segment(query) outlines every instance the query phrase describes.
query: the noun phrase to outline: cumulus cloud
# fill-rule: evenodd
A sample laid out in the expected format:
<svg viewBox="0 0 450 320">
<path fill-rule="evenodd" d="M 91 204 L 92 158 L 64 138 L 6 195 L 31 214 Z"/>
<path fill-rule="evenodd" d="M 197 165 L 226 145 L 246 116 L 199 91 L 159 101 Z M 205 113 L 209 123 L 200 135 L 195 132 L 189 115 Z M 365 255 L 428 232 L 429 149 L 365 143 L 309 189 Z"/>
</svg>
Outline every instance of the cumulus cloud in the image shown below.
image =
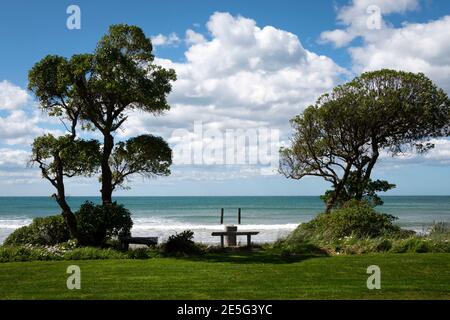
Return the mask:
<svg viewBox="0 0 450 320">
<path fill-rule="evenodd" d="M 337 47 L 343 47 L 349 44 L 357 37 L 362 37 L 368 40 L 374 40 L 383 38 L 384 32 L 391 28 L 390 24 L 383 18 L 394 13 L 405 13 L 408 11 L 415 10 L 419 8 L 418 0 L 352 0 L 348 5 L 338 9 L 337 16 L 337 22 L 343 26 L 343 28 L 321 32 L 320 41 L 333 44 Z"/>
<path fill-rule="evenodd" d="M 29 102 L 30 98 L 27 91 L 13 84 L 6 80 L 0 81 L 0 110 L 14 110 L 22 107 Z"/>
<path fill-rule="evenodd" d="M 26 151 L 22 150 L 13 149 L 7 148 L 0 148 L 0 171 L 8 169 L 21 169 L 25 167 L 29 161 L 30 157 L 30 153 Z"/>
<path fill-rule="evenodd" d="M 352 59 L 353 71 L 356 75 L 362 72 L 386 68 L 416 72 L 423 72 L 440 86 L 450 92 L 450 42 L 450 16 L 445 16 L 435 20 L 424 23 L 417 23 L 405 22 L 399 27 L 392 26 L 387 19 L 393 13 L 405 13 L 419 8 L 419 0 L 401 0 L 397 1 L 379 0 L 353 0 L 350 4 L 339 9 L 337 13 L 337 19 L 343 28 L 322 32 L 320 41 L 333 43 L 337 47 L 348 46 L 352 40 L 358 37 L 362 38 L 362 45 L 347 48 Z M 372 7 L 379 8 L 381 23 L 380 29 L 368 27 Z"/>
<path fill-rule="evenodd" d="M 206 41 L 205 37 L 200 33 L 198 33 L 192 30 L 193 29 L 188 29 L 186 32 L 186 36 L 185 40 L 188 45 L 202 43 Z"/>
<path fill-rule="evenodd" d="M 160 34 L 151 37 L 152 43 L 154 47 L 161 46 L 178 46 L 181 41 L 181 40 L 176 33 L 172 33 L 167 36 L 162 34 Z"/>
<path fill-rule="evenodd" d="M 23 110 L 14 110 L 2 117 L 0 115 L 0 143 L 10 145 L 20 145 L 29 146 L 35 137 L 47 133 L 51 133 L 55 135 L 61 135 L 62 131 L 58 129 L 51 129 L 48 125 L 55 121 L 45 117 L 39 112 L 27 112 Z"/>
<path fill-rule="evenodd" d="M 174 84 L 173 91 L 169 98 L 172 108 L 163 120 L 137 113 L 130 115 L 130 121 L 134 124 L 125 129 L 123 135 L 131 135 L 147 128 L 156 128 L 161 121 L 169 128 L 186 128 L 196 120 L 206 123 L 213 123 L 222 128 L 243 128 L 265 126 L 288 128 L 290 118 L 301 111 L 306 105 L 314 101 L 318 96 L 340 82 L 346 71 L 329 58 L 307 50 L 303 47 L 298 37 L 291 33 L 271 26 L 259 27 L 253 19 L 232 16 L 228 13 L 215 13 L 210 18 L 206 26 L 212 38 L 207 40 L 196 35 L 197 40 L 193 41 L 193 33 L 189 33 L 191 37 L 190 45 L 185 53 L 185 62 L 179 63 L 166 59 L 157 59 L 157 63 L 176 70 L 178 79 Z"/>
<path fill-rule="evenodd" d="M 439 139 L 432 139 L 428 141 L 436 146 L 425 154 L 419 154 L 415 152 L 411 151 L 406 152 L 393 157 L 383 151 L 380 157 L 381 163 L 388 167 L 409 164 L 421 164 L 439 166 L 448 166 L 450 163 L 450 139 L 441 138 Z"/>
<path fill-rule="evenodd" d="M 347 71 L 335 63 L 331 58 L 314 53 L 304 48 L 299 38 L 293 33 L 270 26 L 258 26 L 255 20 L 227 13 L 217 12 L 212 15 L 207 23 L 208 37 L 188 29 L 186 35 L 187 48 L 184 62 L 175 62 L 168 59 L 157 58 L 155 62 L 166 67 L 176 69 L 177 79 L 173 86 L 173 91 L 169 98 L 172 109 L 162 118 L 156 118 L 152 115 L 136 112 L 130 113 L 127 125 L 119 135 L 126 137 L 150 131 L 162 135 L 172 143 L 176 142 L 173 132 L 178 129 L 184 129 L 192 133 L 194 122 L 203 122 L 205 129 L 215 128 L 223 133 L 227 130 L 268 128 L 280 131 L 283 140 L 290 134 L 289 120 L 317 99 L 319 95 L 331 89 L 347 75 Z M 203 137 L 206 146 L 209 142 Z"/>
<path fill-rule="evenodd" d="M 353 60 L 355 71 L 359 72 L 383 68 L 387 68 L 417 72 L 422 72 L 428 76 L 439 85 L 450 92 L 450 40 L 450 15 L 431 22 L 419 24 L 415 23 L 407 24 L 400 28 L 391 30 L 388 35 L 376 41 L 367 42 L 364 46 L 360 47 L 350 48 L 349 51 Z"/>
</svg>

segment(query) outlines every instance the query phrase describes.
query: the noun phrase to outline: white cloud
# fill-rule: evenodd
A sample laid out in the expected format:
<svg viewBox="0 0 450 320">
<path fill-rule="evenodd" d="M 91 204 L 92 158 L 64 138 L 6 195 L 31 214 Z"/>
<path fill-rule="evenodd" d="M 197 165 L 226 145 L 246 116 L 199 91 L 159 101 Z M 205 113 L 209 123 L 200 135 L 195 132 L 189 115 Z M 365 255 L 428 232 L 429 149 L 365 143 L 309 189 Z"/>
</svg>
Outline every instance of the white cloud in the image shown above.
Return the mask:
<svg viewBox="0 0 450 320">
<path fill-rule="evenodd" d="M 176 69 L 177 79 L 173 86 L 173 91 L 169 98 L 172 109 L 162 118 L 139 112 L 132 112 L 121 136 L 126 137 L 148 132 L 159 134 L 171 141 L 172 132 L 177 129 L 185 129 L 192 132 L 194 121 L 202 121 L 206 129 L 213 128 L 223 131 L 230 129 L 247 129 L 263 127 L 280 130 L 282 137 L 290 135 L 290 119 L 316 100 L 319 95 L 331 89 L 345 77 L 347 72 L 328 57 L 306 50 L 297 36 L 287 31 L 270 26 L 259 27 L 255 20 L 226 13 L 214 13 L 206 24 L 209 34 L 208 38 L 191 30 L 187 31 L 186 36 L 188 47 L 185 53 L 185 62 L 178 63 L 167 59 L 156 59 L 157 64 Z"/>
<path fill-rule="evenodd" d="M 353 60 L 355 71 L 357 72 L 380 69 L 381 68 L 389 68 L 415 72 L 423 72 L 439 85 L 450 92 L 450 15 L 431 22 L 420 24 L 407 24 L 400 28 L 391 30 L 388 35 L 376 41 L 371 41 L 360 47 L 350 48 L 349 51 Z"/>
<path fill-rule="evenodd" d="M 16 168 L 14 169 L 21 168 L 19 169 L 25 168 L 30 158 L 30 153 L 26 151 L 7 148 L 0 148 L 0 171 L 7 169 Z"/>
<path fill-rule="evenodd" d="M 394 13 L 405 13 L 405 12 L 418 9 L 419 5 L 418 0 L 352 0 L 348 5 L 338 9 L 337 18 L 338 23 L 344 26 L 343 28 L 325 31 L 321 35 L 320 40 L 323 42 L 328 42 L 333 44 L 337 47 L 342 47 L 350 44 L 352 40 L 358 37 L 364 37 L 366 40 L 371 39 L 379 39 L 383 37 L 385 31 L 391 28 L 389 24 L 385 21 L 384 17 Z M 371 23 L 375 21 L 376 25 Z"/>
<path fill-rule="evenodd" d="M 59 136 L 63 131 L 46 128 L 43 126 L 53 122 L 39 112 L 30 113 L 23 110 L 14 110 L 4 117 L 0 117 L 0 143 L 11 145 L 30 145 L 34 138 L 45 133 L 52 133 Z"/>
<path fill-rule="evenodd" d="M 395 157 L 391 157 L 390 155 L 385 152 L 383 152 L 380 158 L 382 164 L 386 167 L 399 166 L 407 164 L 424 164 L 429 165 L 448 166 L 450 163 L 450 140 L 442 138 L 438 139 L 433 139 L 428 141 L 436 146 L 425 154 L 418 154 L 417 152 L 411 151 L 406 152 Z"/>
<path fill-rule="evenodd" d="M 200 33 L 198 33 L 192 30 L 193 29 L 188 29 L 186 32 L 186 36 L 185 40 L 188 45 L 202 43 L 206 41 L 205 37 Z"/>
<path fill-rule="evenodd" d="M 362 38 L 362 45 L 351 47 L 348 50 L 352 60 L 354 74 L 385 68 L 415 72 L 422 72 L 446 90 L 450 92 L 450 35 L 450 16 L 445 16 L 433 21 L 418 23 L 403 22 L 400 27 L 393 27 L 386 18 L 389 14 L 396 13 L 402 14 L 419 8 L 419 0 L 401 0 L 397 1 L 379 0 L 353 0 L 350 4 L 339 9 L 337 15 L 337 21 L 344 26 L 336 30 L 326 31 L 321 34 L 321 42 L 332 42 L 337 48 L 349 45 L 353 39 L 358 37 Z M 370 15 L 366 9 L 374 5 L 380 9 L 381 17 L 381 29 L 368 29 L 367 22 Z"/>
<path fill-rule="evenodd" d="M 178 37 L 176 33 L 172 33 L 167 36 L 162 34 L 160 34 L 151 37 L 152 42 L 153 46 L 157 47 L 158 46 L 177 46 L 181 41 L 179 37 Z"/>
<path fill-rule="evenodd" d="M 178 80 L 174 83 L 173 92 L 169 98 L 172 108 L 163 120 L 138 113 L 129 116 L 134 125 L 128 126 L 123 135 L 136 134 L 136 128 L 153 128 L 163 121 L 170 128 L 183 128 L 192 124 L 194 120 L 200 120 L 205 123 L 216 122 L 223 128 L 228 128 L 267 125 L 289 129 L 289 119 L 322 94 L 338 83 L 346 72 L 331 59 L 325 56 L 321 56 L 305 49 L 295 34 L 269 26 L 259 28 L 254 20 L 242 17 L 234 17 L 227 13 L 216 13 L 211 16 L 207 26 L 212 39 L 194 43 L 185 52 L 186 62 L 176 63 L 166 59 L 157 59 L 157 63 L 176 70 Z"/>
<path fill-rule="evenodd" d="M 132 113 L 121 135 L 125 137 L 140 134 L 148 131 L 163 135 L 166 139 L 170 139 L 172 131 L 182 128 L 191 131 L 194 121 L 202 121 L 206 127 L 213 127 L 223 132 L 227 129 L 244 129 L 265 127 L 280 130 L 282 135 L 286 136 L 290 134 L 290 119 L 316 100 L 319 95 L 331 89 L 345 77 L 347 72 L 328 57 L 319 55 L 304 48 L 297 36 L 287 31 L 270 26 L 259 27 L 254 20 L 225 13 L 214 13 L 207 22 L 208 38 L 189 29 L 186 34 L 188 48 L 185 53 L 185 62 L 180 63 L 165 59 L 156 59 L 157 64 L 176 69 L 178 79 L 174 84 L 172 93 L 169 98 L 172 109 L 162 118 L 139 112 Z"/>
<path fill-rule="evenodd" d="M 20 108 L 27 104 L 29 102 L 30 98 L 27 91 L 13 84 L 6 80 L 0 81 L 0 110 L 12 110 Z"/>
</svg>

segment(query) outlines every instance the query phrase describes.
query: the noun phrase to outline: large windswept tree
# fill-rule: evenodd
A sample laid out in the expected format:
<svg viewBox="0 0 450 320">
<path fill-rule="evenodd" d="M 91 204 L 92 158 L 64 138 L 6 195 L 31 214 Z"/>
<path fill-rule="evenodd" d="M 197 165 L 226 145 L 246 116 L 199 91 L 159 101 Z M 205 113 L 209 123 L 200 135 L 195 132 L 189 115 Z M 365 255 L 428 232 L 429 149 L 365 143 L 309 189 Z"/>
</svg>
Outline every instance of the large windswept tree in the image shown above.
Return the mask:
<svg viewBox="0 0 450 320">
<path fill-rule="evenodd" d="M 382 151 L 395 156 L 407 151 L 425 152 L 435 146 L 429 142 L 432 137 L 448 136 L 450 124 L 450 102 L 445 92 L 433 84 L 425 75 L 389 70 L 381 70 L 362 74 L 350 82 L 335 88 L 331 93 L 321 96 L 315 105 L 310 106 L 300 115 L 291 120 L 294 131 L 290 147 L 281 149 L 280 172 L 290 179 L 301 179 L 306 176 L 316 176 L 321 177 L 330 183 L 334 189 L 326 193 L 327 213 L 341 201 L 352 199 L 361 200 L 366 196 L 374 197 L 376 191 L 386 191 L 394 186 L 385 181 L 371 181 L 371 175 Z"/>
<path fill-rule="evenodd" d="M 166 99 L 171 90 L 171 82 L 176 79 L 175 72 L 161 67 L 155 64 L 152 52 L 152 44 L 139 27 L 124 25 L 114 25 L 109 28 L 108 33 L 100 40 L 95 51 L 91 54 L 74 55 L 70 59 L 54 56 L 48 56 L 34 66 L 30 74 L 30 87 L 46 110 L 52 115 L 59 116 L 65 111 L 66 116 L 79 118 L 85 125 L 97 129 L 103 136 L 100 161 L 101 177 L 101 192 L 103 203 L 111 203 L 113 189 L 118 184 L 116 175 L 111 168 L 111 157 L 115 146 L 114 137 L 114 132 L 123 126 L 130 111 L 139 110 L 157 115 L 162 113 L 170 108 Z M 157 162 L 143 161 L 140 167 L 135 163 L 132 173 L 143 173 L 150 172 L 148 165 Z M 153 142 L 143 141 L 142 148 L 154 148 Z M 163 172 L 167 174 L 167 169 L 162 165 Z M 147 152 L 143 155 L 155 156 Z M 164 163 L 168 162 L 165 157 Z"/>
</svg>

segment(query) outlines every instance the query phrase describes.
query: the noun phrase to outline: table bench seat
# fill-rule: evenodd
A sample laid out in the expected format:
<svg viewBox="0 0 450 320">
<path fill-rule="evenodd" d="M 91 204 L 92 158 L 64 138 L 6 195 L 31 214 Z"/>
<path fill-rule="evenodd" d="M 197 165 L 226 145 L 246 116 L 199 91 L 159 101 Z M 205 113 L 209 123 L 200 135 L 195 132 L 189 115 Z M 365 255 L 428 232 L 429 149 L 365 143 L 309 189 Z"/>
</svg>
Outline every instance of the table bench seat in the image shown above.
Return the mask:
<svg viewBox="0 0 450 320">
<path fill-rule="evenodd" d="M 221 240 L 221 247 L 224 247 L 224 237 L 230 235 L 243 236 L 243 235 L 247 236 L 247 246 L 251 247 L 251 236 L 259 234 L 259 232 L 257 231 L 223 231 L 219 232 L 212 232 L 211 236 L 220 236 Z"/>
<path fill-rule="evenodd" d="M 158 241 L 158 237 L 122 237 L 119 239 L 122 245 L 122 248 L 125 249 L 125 250 L 129 248 L 129 244 L 140 244 L 144 245 L 151 246 L 157 245 Z"/>
</svg>

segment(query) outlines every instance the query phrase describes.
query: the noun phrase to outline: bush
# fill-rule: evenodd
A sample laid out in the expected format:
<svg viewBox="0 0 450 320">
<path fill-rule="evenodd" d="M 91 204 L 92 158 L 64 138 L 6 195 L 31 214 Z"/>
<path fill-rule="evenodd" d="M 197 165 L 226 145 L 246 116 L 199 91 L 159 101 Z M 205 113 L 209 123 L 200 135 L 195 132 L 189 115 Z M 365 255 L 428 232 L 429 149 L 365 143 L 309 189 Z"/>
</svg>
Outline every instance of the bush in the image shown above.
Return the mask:
<svg viewBox="0 0 450 320">
<path fill-rule="evenodd" d="M 77 221 L 77 225 L 81 238 L 81 245 L 100 246 L 105 245 L 106 241 L 115 237 L 117 237 L 129 235 L 133 224 L 130 212 L 122 205 L 115 203 L 103 205 L 95 205 L 91 202 L 85 202 L 75 214 Z"/>
<path fill-rule="evenodd" d="M 355 205 L 332 211 L 330 214 L 320 214 L 310 222 L 302 224 L 288 237 L 287 242 L 292 243 L 304 242 L 305 240 L 322 241 L 335 241 L 340 240 L 346 237 L 353 237 L 357 239 L 372 238 L 389 235 L 397 235 L 402 231 L 399 227 L 393 224 L 393 221 L 397 219 L 394 216 L 377 212 L 373 207 L 363 203 L 360 203 Z"/>
<path fill-rule="evenodd" d="M 194 232 L 190 230 L 187 230 L 180 233 L 170 236 L 167 241 L 163 246 L 164 253 L 174 254 L 175 253 L 192 254 L 199 253 L 200 249 L 195 243 L 192 239 L 193 239 Z"/>
<path fill-rule="evenodd" d="M 5 239 L 4 245 L 14 246 L 27 244 L 36 245 L 53 245 L 68 241 L 70 237 L 69 231 L 63 217 L 59 215 L 55 216 L 43 217 L 35 218 L 31 224 L 17 229 Z"/>
<path fill-rule="evenodd" d="M 156 255 L 156 252 L 155 252 L 148 248 L 138 248 L 130 250 L 127 251 L 127 255 L 128 259 L 148 259 Z"/>
<path fill-rule="evenodd" d="M 114 250 L 110 248 L 106 249 L 102 249 L 93 247 L 84 247 L 82 248 L 77 248 L 67 252 L 63 256 L 63 260 L 89 260 L 112 259 L 127 259 L 127 254 Z"/>
<path fill-rule="evenodd" d="M 430 237 L 439 237 L 439 238 L 443 237 L 449 239 L 450 239 L 450 223 L 448 222 L 437 222 L 439 223 L 434 223 L 430 230 Z"/>
</svg>

